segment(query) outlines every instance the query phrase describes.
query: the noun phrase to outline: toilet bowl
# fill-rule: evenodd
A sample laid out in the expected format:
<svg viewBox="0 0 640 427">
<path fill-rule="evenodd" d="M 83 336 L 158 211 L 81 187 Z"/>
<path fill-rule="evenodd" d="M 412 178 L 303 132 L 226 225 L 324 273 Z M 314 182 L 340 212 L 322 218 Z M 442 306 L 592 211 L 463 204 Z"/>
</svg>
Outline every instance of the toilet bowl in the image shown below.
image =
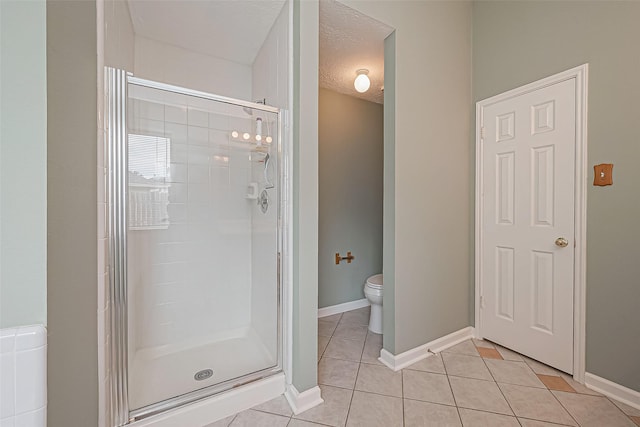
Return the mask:
<svg viewBox="0 0 640 427">
<path fill-rule="evenodd" d="M 382 292 L 383 282 L 383 274 L 377 274 L 368 278 L 364 286 L 364 293 L 371 306 L 370 319 L 368 328 L 372 333 L 382 334 L 382 316 L 383 296 Z"/>
</svg>

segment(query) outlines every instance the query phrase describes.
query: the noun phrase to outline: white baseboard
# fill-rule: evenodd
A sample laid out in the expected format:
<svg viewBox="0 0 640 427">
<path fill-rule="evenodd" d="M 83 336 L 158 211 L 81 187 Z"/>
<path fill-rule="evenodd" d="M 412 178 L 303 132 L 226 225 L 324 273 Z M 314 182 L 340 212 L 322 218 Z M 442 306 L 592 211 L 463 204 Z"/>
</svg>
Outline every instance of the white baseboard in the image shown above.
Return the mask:
<svg viewBox="0 0 640 427">
<path fill-rule="evenodd" d="M 289 404 L 295 415 L 297 415 L 324 402 L 321 396 L 321 392 L 318 386 L 312 388 L 301 393 L 292 385 L 288 385 L 285 393 L 285 397 Z"/>
<path fill-rule="evenodd" d="M 620 402 L 640 410 L 640 392 L 631 389 L 603 378 L 587 372 L 585 375 L 585 384 L 587 387 L 604 395 L 612 398 Z"/>
<path fill-rule="evenodd" d="M 318 318 L 326 317 L 331 315 L 338 314 L 348 311 L 366 307 L 370 305 L 367 299 L 363 298 L 364 299 L 349 302 L 327 307 L 319 308 L 318 311 Z"/>
<path fill-rule="evenodd" d="M 431 352 L 438 353 L 448 348 L 474 337 L 474 327 L 467 327 L 442 337 L 397 355 L 394 355 L 384 349 L 381 350 L 379 361 L 394 371 L 398 371 L 429 356 Z"/>
</svg>

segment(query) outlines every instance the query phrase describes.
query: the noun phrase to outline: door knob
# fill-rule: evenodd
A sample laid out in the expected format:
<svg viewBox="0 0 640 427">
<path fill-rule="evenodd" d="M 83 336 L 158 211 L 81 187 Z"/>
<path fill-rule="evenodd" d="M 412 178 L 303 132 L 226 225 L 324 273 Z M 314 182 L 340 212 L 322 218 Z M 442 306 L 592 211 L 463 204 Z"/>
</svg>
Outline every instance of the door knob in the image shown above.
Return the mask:
<svg viewBox="0 0 640 427">
<path fill-rule="evenodd" d="M 555 240 L 555 245 L 559 246 L 560 247 L 564 247 L 568 246 L 568 242 L 569 243 L 567 239 L 563 237 L 560 237 Z"/>
</svg>

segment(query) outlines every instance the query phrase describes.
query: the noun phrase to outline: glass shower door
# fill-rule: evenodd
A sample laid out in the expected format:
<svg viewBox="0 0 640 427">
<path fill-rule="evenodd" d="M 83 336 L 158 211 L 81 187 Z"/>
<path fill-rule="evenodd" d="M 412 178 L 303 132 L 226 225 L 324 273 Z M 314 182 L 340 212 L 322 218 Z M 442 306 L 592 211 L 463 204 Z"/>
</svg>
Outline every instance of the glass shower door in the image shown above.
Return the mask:
<svg viewBox="0 0 640 427">
<path fill-rule="evenodd" d="M 139 417 L 204 397 L 247 381 L 281 370 L 279 284 L 280 233 L 278 229 L 280 177 L 279 112 L 276 108 L 218 97 L 130 78 L 128 86 L 127 115 L 126 255 L 128 402 L 132 417 Z"/>
</svg>

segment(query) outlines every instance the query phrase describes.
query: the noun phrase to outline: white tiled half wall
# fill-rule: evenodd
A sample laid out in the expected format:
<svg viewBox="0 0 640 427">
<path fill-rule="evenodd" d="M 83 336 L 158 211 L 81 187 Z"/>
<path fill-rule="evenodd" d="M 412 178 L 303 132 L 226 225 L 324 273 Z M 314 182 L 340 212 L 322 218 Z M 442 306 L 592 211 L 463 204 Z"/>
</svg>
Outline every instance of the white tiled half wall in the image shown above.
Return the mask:
<svg viewBox="0 0 640 427">
<path fill-rule="evenodd" d="M 46 329 L 41 325 L 8 328 L 0 330 L 0 427 L 46 427 L 47 390 L 46 385 L 46 362 L 47 348 L 46 344 L 47 336 Z"/>
</svg>

